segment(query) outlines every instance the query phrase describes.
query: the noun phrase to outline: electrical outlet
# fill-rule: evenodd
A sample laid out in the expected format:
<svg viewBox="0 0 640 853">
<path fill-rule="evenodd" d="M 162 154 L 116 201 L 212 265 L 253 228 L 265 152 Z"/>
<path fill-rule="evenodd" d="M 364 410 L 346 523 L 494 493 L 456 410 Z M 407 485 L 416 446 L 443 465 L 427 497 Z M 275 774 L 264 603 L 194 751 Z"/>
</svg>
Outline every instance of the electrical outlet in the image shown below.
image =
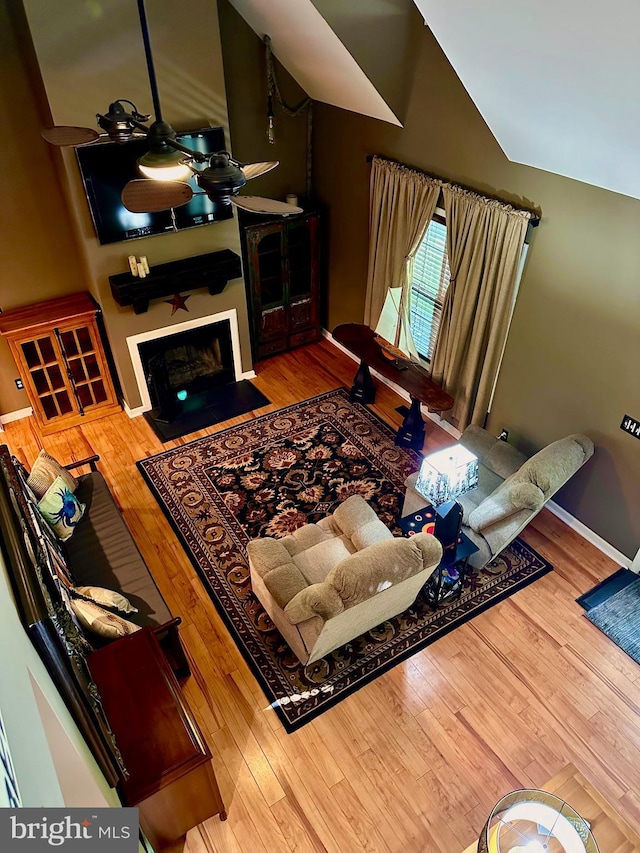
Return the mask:
<svg viewBox="0 0 640 853">
<path fill-rule="evenodd" d="M 625 415 L 621 423 L 620 428 L 624 431 L 637 438 L 640 438 L 640 421 L 628 415 Z"/>
<path fill-rule="evenodd" d="M 507 429 L 503 428 L 500 433 L 498 437 L 498 439 L 506 442 L 508 439 L 509 433 Z"/>
<path fill-rule="evenodd" d="M 19 390 L 23 390 L 24 386 L 23 382 L 21 378 L 17 378 L 13 381 L 15 381 L 16 388 Z"/>
</svg>

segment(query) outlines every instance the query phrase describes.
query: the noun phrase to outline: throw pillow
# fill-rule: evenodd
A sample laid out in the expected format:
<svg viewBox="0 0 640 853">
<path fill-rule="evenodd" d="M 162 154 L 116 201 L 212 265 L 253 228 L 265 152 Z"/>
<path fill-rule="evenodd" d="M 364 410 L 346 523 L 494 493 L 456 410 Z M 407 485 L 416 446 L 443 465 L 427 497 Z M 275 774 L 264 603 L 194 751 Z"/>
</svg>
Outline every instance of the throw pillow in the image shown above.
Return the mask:
<svg viewBox="0 0 640 853">
<path fill-rule="evenodd" d="M 64 541 L 72 535 L 75 527 L 82 517 L 86 508 L 84 504 L 80 504 L 75 496 L 67 487 L 62 477 L 57 477 L 37 505 L 40 512 L 59 538 Z"/>
<path fill-rule="evenodd" d="M 80 599 L 72 599 L 69 604 L 82 626 L 106 639 L 116 639 L 133 633 L 141 629 L 140 627 L 118 615 L 111 613 L 91 601 Z"/>
<path fill-rule="evenodd" d="M 94 586 L 77 586 L 72 588 L 72 591 L 84 599 L 87 599 L 101 606 L 118 610 L 124 613 L 133 613 L 138 612 L 137 608 L 133 607 L 127 598 L 117 591 Z"/>
<path fill-rule="evenodd" d="M 27 484 L 38 499 L 41 499 L 57 478 L 61 477 L 65 485 L 70 492 L 74 492 L 77 487 L 77 482 L 74 477 L 42 448 L 34 463 L 30 474 L 27 480 Z"/>
</svg>

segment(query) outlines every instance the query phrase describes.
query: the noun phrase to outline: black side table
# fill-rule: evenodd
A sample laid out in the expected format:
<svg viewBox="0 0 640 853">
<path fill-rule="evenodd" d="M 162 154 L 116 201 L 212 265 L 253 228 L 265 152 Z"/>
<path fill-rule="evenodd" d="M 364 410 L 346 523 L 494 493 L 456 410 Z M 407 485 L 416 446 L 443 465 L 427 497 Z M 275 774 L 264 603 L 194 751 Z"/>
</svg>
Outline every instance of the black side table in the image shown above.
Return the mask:
<svg viewBox="0 0 640 853">
<path fill-rule="evenodd" d="M 455 552 L 451 550 L 448 554 L 444 554 L 440 563 L 423 588 L 424 593 L 429 603 L 434 610 L 438 608 L 443 601 L 455 595 L 460 595 L 462 591 L 464 580 L 467 574 L 469 557 L 480 549 L 465 534 L 461 532 L 458 537 Z M 419 510 L 398 520 L 398 526 L 409 536 L 422 532 L 434 533 L 436 513 L 432 506 L 428 505 Z"/>
</svg>

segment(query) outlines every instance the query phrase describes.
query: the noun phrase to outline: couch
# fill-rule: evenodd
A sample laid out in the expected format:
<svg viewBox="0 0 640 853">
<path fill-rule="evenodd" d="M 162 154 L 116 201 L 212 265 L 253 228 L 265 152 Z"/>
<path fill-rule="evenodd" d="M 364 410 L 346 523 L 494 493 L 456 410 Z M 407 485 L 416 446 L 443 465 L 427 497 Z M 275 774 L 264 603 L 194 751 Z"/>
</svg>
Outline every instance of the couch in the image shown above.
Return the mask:
<svg viewBox="0 0 640 853">
<path fill-rule="evenodd" d="M 411 538 L 395 538 L 360 495 L 353 495 L 337 507 L 334 513 L 314 524 L 307 524 L 282 539 L 267 537 L 250 541 L 247 545 L 253 591 L 299 660 L 304 664 L 312 663 L 409 607 L 440 562 L 443 547 L 431 534 L 421 533 Z"/>
<path fill-rule="evenodd" d="M 466 428 L 459 441 L 479 459 L 479 483 L 476 489 L 458 498 L 463 508 L 463 531 L 478 547 L 478 552 L 469 558 L 469 564 L 480 569 L 502 551 L 524 528 L 551 498 L 593 454 L 594 444 L 586 435 L 574 434 L 553 442 L 529 458 L 503 440 L 499 439 L 480 427 L 472 425 Z M 418 471 L 405 480 L 406 492 L 402 515 L 411 514 L 427 504 L 428 500 L 415 489 Z"/>
<path fill-rule="evenodd" d="M 175 674 L 184 678 L 191 673 L 178 633 L 179 617 L 173 616 L 156 585 L 96 464 L 98 456 L 64 467 L 67 471 L 84 466 L 91 470 L 77 477 L 76 497 L 85 507 L 84 514 L 66 541 L 58 542 L 37 508 L 37 500 L 27 484 L 29 472 L 4 444 L 0 449 L 0 540 L 4 565 L 11 584 L 21 620 L 109 782 L 114 785 L 125 773 L 95 686 L 90 676 L 86 660 L 107 642 L 118 643 L 121 639 L 107 640 L 83 628 L 69 606 L 69 578 L 76 587 L 99 587 L 122 593 L 138 611 L 126 614 L 126 619 L 135 626 L 148 627 L 155 633 Z"/>
</svg>

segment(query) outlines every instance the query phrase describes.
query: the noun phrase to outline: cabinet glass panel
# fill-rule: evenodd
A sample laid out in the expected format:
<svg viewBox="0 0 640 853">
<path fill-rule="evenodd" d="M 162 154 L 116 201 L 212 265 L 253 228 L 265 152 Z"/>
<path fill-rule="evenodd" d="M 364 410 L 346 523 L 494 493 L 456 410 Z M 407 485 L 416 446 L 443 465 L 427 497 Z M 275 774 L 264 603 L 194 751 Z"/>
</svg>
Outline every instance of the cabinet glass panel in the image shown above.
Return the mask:
<svg viewBox="0 0 640 853">
<path fill-rule="evenodd" d="M 92 405 L 93 399 L 89 385 L 84 384 L 76 387 L 76 392 L 83 408 L 86 408 Z"/>
<path fill-rule="evenodd" d="M 37 344 L 40 350 L 42 361 L 45 364 L 57 361 L 57 357 L 55 353 L 52 341 L 50 337 L 44 337 L 37 340 Z"/>
<path fill-rule="evenodd" d="M 68 361 L 69 367 L 74 382 L 84 382 L 87 378 L 85 371 L 83 360 L 82 358 L 75 358 Z"/>
<path fill-rule="evenodd" d="M 31 374 L 34 386 L 38 395 L 45 394 L 51 390 L 49 386 L 46 371 L 43 369 L 32 370 Z"/>
<path fill-rule="evenodd" d="M 90 353 L 84 360 L 84 364 L 86 373 L 89 379 L 94 379 L 100 376 L 100 367 L 97 360 L 96 356 Z"/>
<path fill-rule="evenodd" d="M 105 402 L 107 399 L 107 393 L 104 384 L 102 380 L 98 380 L 91 383 L 91 387 L 95 402 L 97 404 Z"/>
<path fill-rule="evenodd" d="M 258 273 L 261 281 L 267 278 L 281 276 L 282 262 L 280 253 L 270 253 L 266 255 L 260 255 L 258 259 Z"/>
<path fill-rule="evenodd" d="M 61 339 L 65 354 L 67 358 L 70 358 L 78 355 L 78 345 L 73 330 L 70 330 L 61 332 Z"/>
<path fill-rule="evenodd" d="M 29 368 L 33 368 L 39 366 L 41 363 L 40 354 L 34 341 L 28 341 L 21 344 L 21 348 L 23 353 L 24 358 Z"/>
<path fill-rule="evenodd" d="M 70 399 L 68 394 L 65 389 L 64 391 L 60 391 L 55 394 L 55 397 L 57 405 L 61 414 L 67 414 L 73 411 L 73 407 Z"/>
<path fill-rule="evenodd" d="M 53 390 L 58 390 L 65 387 L 65 385 L 62 373 L 59 365 L 55 364 L 47 368 L 47 372 L 50 386 Z"/>
<path fill-rule="evenodd" d="M 75 331 L 77 338 L 80 352 L 85 353 L 93 352 L 94 348 L 89 328 L 85 326 L 76 329 Z"/>
<path fill-rule="evenodd" d="M 40 398 L 40 403 L 44 417 L 48 420 L 57 417 L 59 413 L 54 399 L 52 395 L 48 395 Z"/>
<path fill-rule="evenodd" d="M 312 286 L 312 280 L 311 269 L 307 266 L 296 270 L 290 269 L 289 286 L 289 293 L 291 298 L 302 296 L 311 292 Z"/>
</svg>

